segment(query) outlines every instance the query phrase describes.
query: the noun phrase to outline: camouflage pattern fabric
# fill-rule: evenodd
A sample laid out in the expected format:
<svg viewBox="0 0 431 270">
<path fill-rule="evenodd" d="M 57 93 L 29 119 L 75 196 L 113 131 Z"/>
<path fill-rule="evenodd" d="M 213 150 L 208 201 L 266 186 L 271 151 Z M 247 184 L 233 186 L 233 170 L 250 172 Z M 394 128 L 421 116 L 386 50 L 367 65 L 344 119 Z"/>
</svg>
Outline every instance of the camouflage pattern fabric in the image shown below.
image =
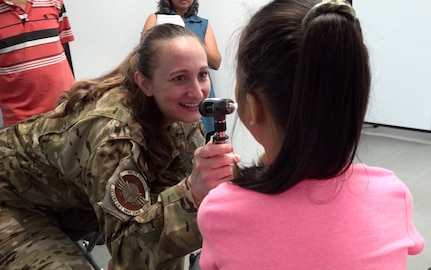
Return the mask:
<svg viewBox="0 0 431 270">
<path fill-rule="evenodd" d="M 38 269 L 70 269 L 89 270 L 93 269 L 82 254 L 81 250 L 59 229 L 59 225 L 53 216 L 47 216 L 35 211 L 20 209 L 10 208 L 6 206 L 1 206 L 0 213 L 0 247 L 1 253 L 0 268 L 7 270 Z"/>
<path fill-rule="evenodd" d="M 82 255 L 72 250 L 68 259 L 64 254 L 65 247 L 59 244 L 66 238 L 59 228 L 100 230 L 113 258 L 114 269 L 183 269 L 183 256 L 201 247 L 201 240 L 196 221 L 197 208 L 185 180 L 191 171 L 194 149 L 204 144 L 203 128 L 200 123 L 189 124 L 175 123 L 168 130 L 176 149 L 171 159 L 166 161 L 168 168 L 162 175 L 156 175 L 151 169 L 151 161 L 147 160 L 144 168 L 139 163 L 147 149 L 141 126 L 134 121 L 131 114 L 124 104 L 127 90 L 119 88 L 110 91 L 96 102 L 86 104 L 83 109 L 62 118 L 35 117 L 0 131 L 0 204 L 3 210 L 0 214 L 1 229 L 0 240 L 0 269 L 25 269 L 29 266 L 38 265 L 40 260 L 50 261 L 51 265 L 65 263 L 58 269 L 87 269 L 72 266 L 82 263 Z M 34 231 L 41 231 L 37 237 L 27 238 L 19 233 L 7 233 L 13 231 L 21 232 L 28 234 Z M 38 246 L 38 254 L 23 247 L 27 243 Z M 12 258 L 19 258 L 23 261 L 20 266 L 12 267 Z M 22 218 L 29 214 L 40 216 L 22 223 Z M 57 254 L 63 259 L 54 258 L 51 254 Z M 19 243 L 16 247 L 8 244 Z"/>
</svg>

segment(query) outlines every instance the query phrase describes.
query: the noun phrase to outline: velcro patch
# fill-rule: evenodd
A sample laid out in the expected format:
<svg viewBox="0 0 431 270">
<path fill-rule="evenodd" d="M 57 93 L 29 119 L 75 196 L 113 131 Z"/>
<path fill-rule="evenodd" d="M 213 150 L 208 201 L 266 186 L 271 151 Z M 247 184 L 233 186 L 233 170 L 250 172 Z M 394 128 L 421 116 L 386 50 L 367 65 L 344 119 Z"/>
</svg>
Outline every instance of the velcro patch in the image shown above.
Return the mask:
<svg viewBox="0 0 431 270">
<path fill-rule="evenodd" d="M 125 170 L 120 173 L 118 179 L 112 184 L 110 189 L 111 197 L 115 205 L 119 210 L 125 214 L 132 216 L 136 216 L 142 213 L 145 209 L 149 207 L 150 201 L 149 187 L 143 176 L 139 173 L 133 170 Z"/>
</svg>

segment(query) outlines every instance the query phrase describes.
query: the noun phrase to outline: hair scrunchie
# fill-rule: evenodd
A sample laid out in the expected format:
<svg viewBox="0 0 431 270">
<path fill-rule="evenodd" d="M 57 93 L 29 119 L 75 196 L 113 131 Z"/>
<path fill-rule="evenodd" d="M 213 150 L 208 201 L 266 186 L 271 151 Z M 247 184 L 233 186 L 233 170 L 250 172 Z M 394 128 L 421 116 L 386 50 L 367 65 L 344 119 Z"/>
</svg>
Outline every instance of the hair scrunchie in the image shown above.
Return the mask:
<svg viewBox="0 0 431 270">
<path fill-rule="evenodd" d="M 356 19 L 356 14 L 353 8 L 349 2 L 345 0 L 323 0 L 321 3 L 317 4 L 309 10 L 302 21 L 302 27 L 305 28 L 309 23 L 313 19 L 323 14 L 328 13 L 336 13 L 340 14 L 353 21 L 357 20 Z"/>
</svg>

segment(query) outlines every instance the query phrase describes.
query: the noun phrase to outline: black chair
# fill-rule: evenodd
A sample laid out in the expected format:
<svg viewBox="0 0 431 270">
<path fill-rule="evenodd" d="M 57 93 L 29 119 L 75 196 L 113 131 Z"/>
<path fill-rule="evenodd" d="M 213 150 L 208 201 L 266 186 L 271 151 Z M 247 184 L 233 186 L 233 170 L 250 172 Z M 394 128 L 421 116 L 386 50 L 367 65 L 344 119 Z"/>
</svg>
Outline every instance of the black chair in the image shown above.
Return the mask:
<svg viewBox="0 0 431 270">
<path fill-rule="evenodd" d="M 82 251 L 84 255 L 92 267 L 96 270 L 105 270 L 99 266 L 97 262 L 94 259 L 91 253 L 93 250 L 96 244 L 98 244 L 102 239 L 101 235 L 97 232 L 91 231 L 76 230 L 68 229 L 62 229 L 70 239 L 75 242 L 75 243 Z"/>
<path fill-rule="evenodd" d="M 200 250 L 194 253 L 190 253 L 189 258 L 189 270 L 199 270 L 201 269 L 199 265 L 199 263 L 201 251 Z"/>
</svg>

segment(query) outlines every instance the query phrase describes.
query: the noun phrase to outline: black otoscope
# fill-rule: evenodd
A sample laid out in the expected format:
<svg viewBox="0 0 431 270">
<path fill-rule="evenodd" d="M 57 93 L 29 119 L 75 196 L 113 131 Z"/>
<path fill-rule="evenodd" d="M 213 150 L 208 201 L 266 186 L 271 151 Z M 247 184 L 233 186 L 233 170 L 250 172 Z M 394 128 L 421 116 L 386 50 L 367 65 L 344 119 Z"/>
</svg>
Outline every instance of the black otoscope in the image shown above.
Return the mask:
<svg viewBox="0 0 431 270">
<path fill-rule="evenodd" d="M 226 130 L 226 114 L 230 114 L 234 112 L 237 106 L 237 105 L 233 100 L 224 98 L 207 98 L 202 101 L 199 105 L 199 110 L 202 116 L 209 117 L 214 117 L 214 123 L 215 129 L 214 134 L 212 137 L 213 142 L 217 144 L 221 144 L 226 143 L 229 137 L 225 132 Z"/>
</svg>

